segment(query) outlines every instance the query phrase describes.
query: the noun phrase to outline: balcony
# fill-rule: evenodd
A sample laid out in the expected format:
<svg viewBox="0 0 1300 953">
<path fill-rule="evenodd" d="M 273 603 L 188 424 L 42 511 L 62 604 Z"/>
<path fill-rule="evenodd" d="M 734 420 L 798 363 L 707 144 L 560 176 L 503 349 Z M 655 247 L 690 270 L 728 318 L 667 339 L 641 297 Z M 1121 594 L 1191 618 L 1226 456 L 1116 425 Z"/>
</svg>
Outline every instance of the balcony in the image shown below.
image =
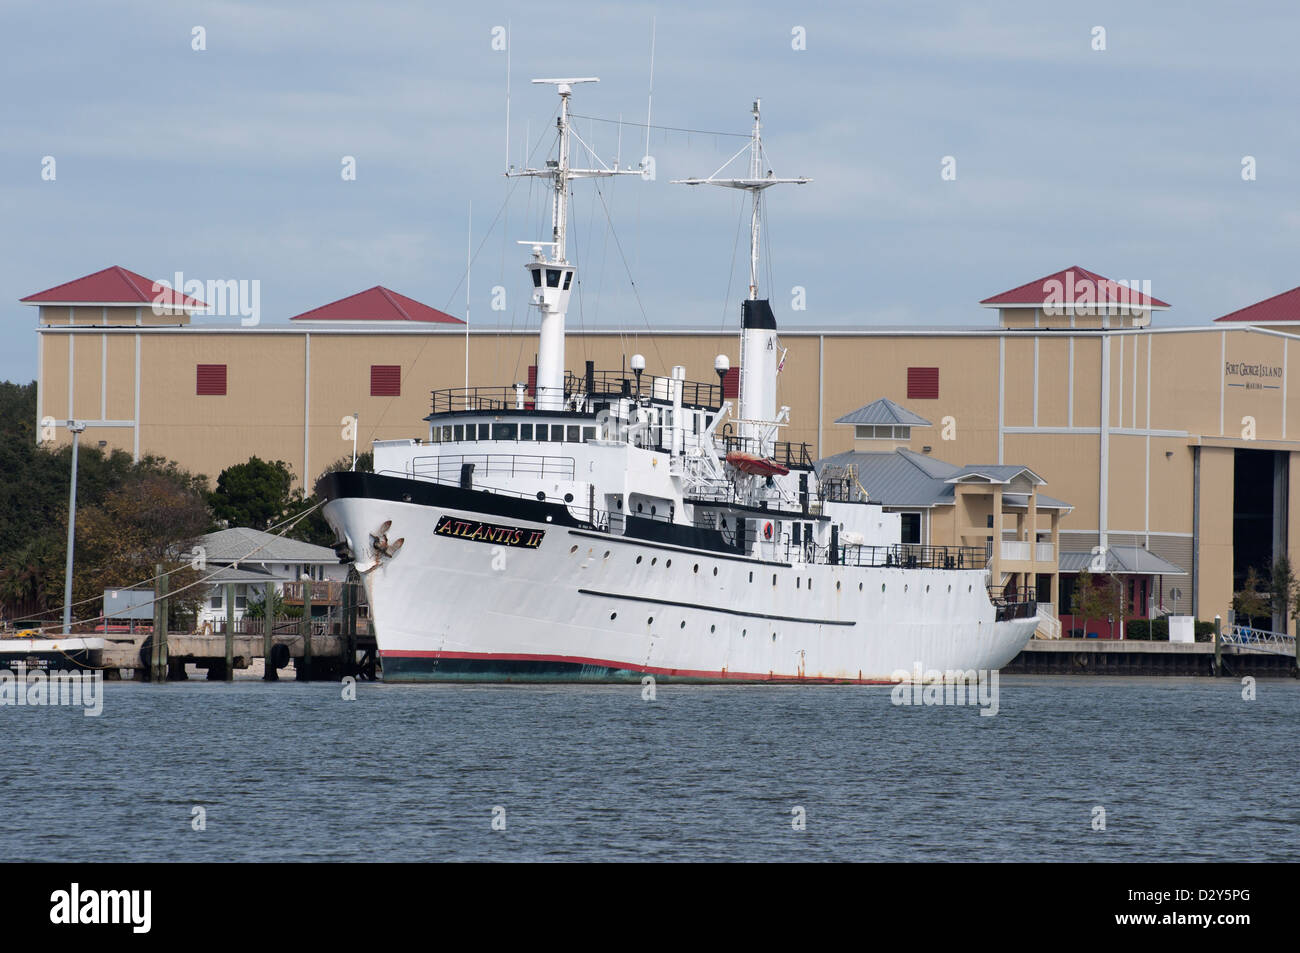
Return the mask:
<svg viewBox="0 0 1300 953">
<path fill-rule="evenodd" d="M 1002 571 L 1015 571 L 1021 566 L 1028 567 L 1032 556 L 1034 563 L 1045 569 L 1049 566 L 1056 567 L 1057 557 L 1054 546 L 1051 542 L 1010 541 L 1005 540 L 1001 542 L 1000 558 Z M 989 550 L 990 557 L 992 552 L 990 543 Z"/>
<path fill-rule="evenodd" d="M 339 581 L 326 580 L 309 582 L 303 581 L 292 581 L 283 583 L 283 600 L 286 605 L 303 605 L 306 588 L 310 587 L 311 600 L 314 605 L 341 605 L 341 600 L 343 583 Z"/>
</svg>

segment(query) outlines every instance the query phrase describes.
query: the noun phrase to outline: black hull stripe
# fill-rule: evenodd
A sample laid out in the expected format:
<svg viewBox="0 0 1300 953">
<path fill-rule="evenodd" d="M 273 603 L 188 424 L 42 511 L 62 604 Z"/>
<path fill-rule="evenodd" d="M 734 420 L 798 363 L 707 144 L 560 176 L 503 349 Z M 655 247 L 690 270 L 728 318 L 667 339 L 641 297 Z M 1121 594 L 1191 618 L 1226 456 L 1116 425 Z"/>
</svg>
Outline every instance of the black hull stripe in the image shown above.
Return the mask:
<svg viewBox="0 0 1300 953">
<path fill-rule="evenodd" d="M 692 609 L 767 620 L 821 625 L 856 626 L 856 620 L 835 620 L 792 617 L 739 610 L 707 605 L 703 605 L 631 595 L 603 592 L 587 589 L 578 589 L 580 594 L 637 602 Z"/>
<path fill-rule="evenodd" d="M 659 543 L 638 538 L 571 529 L 569 535 L 586 537 L 603 541 L 630 544 L 649 548 L 689 554 L 701 557 L 716 559 L 723 559 L 743 562 L 752 565 L 762 565 L 791 568 L 791 563 L 770 561 L 710 550 Z"/>
</svg>

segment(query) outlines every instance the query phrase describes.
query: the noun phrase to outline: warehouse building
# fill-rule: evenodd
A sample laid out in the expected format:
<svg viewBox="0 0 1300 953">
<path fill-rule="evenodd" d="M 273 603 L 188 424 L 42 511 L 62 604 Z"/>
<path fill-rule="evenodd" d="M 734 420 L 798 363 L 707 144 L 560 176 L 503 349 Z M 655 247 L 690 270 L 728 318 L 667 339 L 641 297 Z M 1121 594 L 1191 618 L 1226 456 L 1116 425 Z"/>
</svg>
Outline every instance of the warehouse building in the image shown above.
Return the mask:
<svg viewBox="0 0 1300 953">
<path fill-rule="evenodd" d="M 784 440 L 809 443 L 815 457 L 832 457 L 884 436 L 911 454 L 961 468 L 970 465 L 1024 468 L 1070 509 L 1039 510 L 1026 538 L 1004 524 L 1007 542 L 1037 542 L 1059 533 L 1062 572 L 1082 558 L 1123 576 L 1130 613 L 1191 612 L 1203 619 L 1226 614 L 1245 570 L 1300 550 L 1300 517 L 1288 503 L 1300 486 L 1300 405 L 1289 380 L 1289 346 L 1300 328 L 1300 288 L 1238 311 L 1205 326 L 1166 325 L 1166 302 L 1076 266 L 980 301 L 990 317 L 968 327 L 783 327 L 778 402 L 791 408 Z M 83 441 L 168 457 L 209 476 L 252 455 L 285 460 L 308 485 L 330 463 L 352 453 L 351 416 L 357 415 L 359 443 L 426 434 L 431 389 L 527 382 L 536 346 L 536 331 L 467 328 L 453 316 L 379 287 L 295 316 L 284 324 L 214 326 L 190 321 L 206 304 L 196 296 L 167 291 L 159 301 L 151 280 L 117 267 L 23 298 L 38 310 L 40 438 L 56 443 L 70 439 L 61 422 L 74 418 L 86 424 Z M 577 329 L 567 335 L 568 366 L 620 369 L 632 350 L 643 352 L 651 375 L 683 363 L 693 379 L 708 380 L 720 352 L 739 364 L 736 334 L 666 327 L 660 330 Z M 882 396 L 927 422 L 927 426 L 835 423 Z"/>
</svg>

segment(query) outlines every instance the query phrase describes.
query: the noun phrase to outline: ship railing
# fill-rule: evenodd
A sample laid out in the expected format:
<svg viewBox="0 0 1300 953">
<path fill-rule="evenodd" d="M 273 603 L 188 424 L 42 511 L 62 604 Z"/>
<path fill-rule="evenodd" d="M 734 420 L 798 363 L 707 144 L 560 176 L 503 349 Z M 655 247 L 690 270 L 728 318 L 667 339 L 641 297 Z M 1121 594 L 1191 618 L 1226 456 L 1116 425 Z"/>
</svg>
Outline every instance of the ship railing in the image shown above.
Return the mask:
<svg viewBox="0 0 1300 953">
<path fill-rule="evenodd" d="M 682 405 L 690 407 L 715 409 L 721 406 L 723 398 L 721 385 L 642 374 L 639 381 L 628 371 L 591 371 L 581 376 L 567 371 L 562 388 L 554 388 L 562 406 L 553 409 L 574 412 L 594 412 L 596 401 L 639 397 L 671 402 L 675 385 L 680 383 L 682 390 Z M 548 389 L 522 383 L 515 385 L 442 388 L 431 392 L 431 415 L 480 412 L 531 412 L 537 409 L 538 393 L 549 394 Z"/>
<path fill-rule="evenodd" d="M 762 442 L 752 438 L 724 434 L 714 438 L 722 455 L 735 451 L 766 457 L 791 469 L 813 470 L 813 455 L 807 443 L 794 443 L 786 441 L 776 441 L 771 444 L 771 454 L 764 453 L 765 448 Z"/>
<path fill-rule="evenodd" d="M 473 477 L 477 478 L 485 476 L 533 477 L 574 481 L 576 470 L 575 458 L 568 456 L 513 454 L 447 454 L 443 455 L 422 455 L 411 458 L 408 476 L 423 478 L 435 473 L 440 482 L 459 482 L 464 464 L 474 465 Z"/>
<path fill-rule="evenodd" d="M 1036 591 L 1034 587 L 1018 586 L 988 586 L 988 595 L 995 608 L 997 621 L 1005 621 L 1013 619 L 1032 619 L 1037 613 Z"/>
<path fill-rule="evenodd" d="M 983 550 L 978 547 L 902 543 L 881 545 L 840 545 L 838 555 L 830 547 L 793 543 L 791 547 L 812 552 L 815 558 L 805 561 L 829 562 L 858 567 L 877 567 L 911 569 L 982 569 L 986 566 Z"/>
</svg>

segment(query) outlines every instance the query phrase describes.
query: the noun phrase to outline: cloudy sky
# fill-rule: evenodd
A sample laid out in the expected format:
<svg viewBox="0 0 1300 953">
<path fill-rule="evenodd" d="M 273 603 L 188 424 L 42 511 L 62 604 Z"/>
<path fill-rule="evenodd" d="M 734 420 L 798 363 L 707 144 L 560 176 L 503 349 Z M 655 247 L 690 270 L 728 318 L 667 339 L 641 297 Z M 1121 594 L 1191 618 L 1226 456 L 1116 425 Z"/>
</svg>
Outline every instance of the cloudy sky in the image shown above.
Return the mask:
<svg viewBox="0 0 1300 953">
<path fill-rule="evenodd" d="M 748 128 L 751 99 L 762 97 L 766 144 L 776 175 L 811 175 L 815 184 L 771 191 L 764 279 L 782 325 L 989 324 L 977 300 L 1075 263 L 1114 278 L 1150 281 L 1153 293 L 1174 305 L 1163 323 L 1199 323 L 1300 284 L 1300 143 L 1296 43 L 1300 11 L 1290 2 L 1132 4 L 1128 2 L 650 3 L 451 4 L 416 2 L 5 2 L 0 8 L 0 242 L 0 380 L 35 378 L 35 312 L 18 298 L 115 263 L 151 277 L 260 280 L 262 319 L 267 324 L 379 283 L 462 316 L 470 205 L 476 254 L 469 287 L 474 324 L 532 325 L 518 240 L 544 237 L 540 189 L 500 175 L 508 162 L 542 161 L 553 141 L 554 91 L 528 84 L 536 76 L 600 76 L 574 97 L 578 131 L 605 162 L 635 163 L 644 153 L 654 31 L 652 123 L 700 132 L 649 131 L 657 178 L 578 186 L 571 248 L 585 279 L 570 325 L 734 325 L 746 272 L 739 193 L 670 186 L 668 179 L 710 173 L 741 145 Z M 793 287 L 806 288 L 806 311 L 791 310 Z M 490 310 L 496 285 L 507 288 L 505 311 Z M 356 180 L 341 177 L 343 156 L 355 157 Z M 956 179 L 941 177 L 945 155 L 955 158 Z M 1254 157 L 1255 180 L 1242 179 L 1244 157 Z M 42 178 L 45 156 L 55 157 L 55 179 Z M 509 52 L 492 48 L 507 25 Z"/>
</svg>

